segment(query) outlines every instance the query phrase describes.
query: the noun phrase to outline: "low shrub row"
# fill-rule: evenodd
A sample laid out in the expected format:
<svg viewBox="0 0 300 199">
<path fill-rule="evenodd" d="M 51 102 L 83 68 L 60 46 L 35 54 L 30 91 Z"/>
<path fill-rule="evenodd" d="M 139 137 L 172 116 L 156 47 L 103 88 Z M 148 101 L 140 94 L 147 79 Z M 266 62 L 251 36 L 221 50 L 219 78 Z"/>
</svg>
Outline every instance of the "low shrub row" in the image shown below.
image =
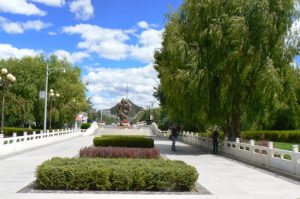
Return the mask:
<svg viewBox="0 0 300 199">
<path fill-rule="evenodd" d="M 86 147 L 81 149 L 79 153 L 82 158 L 90 157 L 90 158 L 94 157 L 109 158 L 136 158 L 153 159 L 157 159 L 160 157 L 160 153 L 159 149 L 151 148 L 136 148 L 116 147 Z"/>
<path fill-rule="evenodd" d="M 100 137 L 95 137 L 93 140 L 94 146 L 101 146 L 105 147 L 112 146 L 120 147 L 139 148 L 153 148 L 154 146 L 154 141 L 153 139 L 141 136 L 104 136 Z"/>
<path fill-rule="evenodd" d="M 297 143 L 300 143 L 300 130 L 260 130 L 256 131 L 242 131 L 241 134 L 241 138 L 244 140 L 248 140 L 253 139 L 258 141 L 261 140 L 265 140 L 277 142 Z M 206 137 L 212 137 L 213 132 L 206 132 L 204 133 L 194 133 L 194 135 L 196 135 Z M 224 139 L 225 135 L 224 136 L 224 132 L 221 131 L 219 137 L 220 139 Z"/>
<path fill-rule="evenodd" d="M 33 132 L 34 131 L 38 133 L 42 130 L 38 129 L 36 129 L 26 128 L 22 129 L 24 128 L 10 127 L 4 127 L 4 133 L 3 133 L 5 137 L 9 137 L 13 136 L 13 133 L 17 133 L 17 136 L 22 136 L 24 132 L 27 132 L 28 135 L 31 135 Z"/>
<path fill-rule="evenodd" d="M 90 125 L 92 124 L 88 123 L 85 123 L 81 124 L 81 129 L 86 129 L 90 128 Z"/>
<path fill-rule="evenodd" d="M 241 138 L 244 139 L 248 140 L 252 139 L 257 140 L 265 140 L 277 142 L 297 143 L 300 143 L 300 130 L 288 130 L 284 131 L 278 130 L 261 130 L 257 131 L 245 131 L 241 133 Z"/>
<path fill-rule="evenodd" d="M 36 188 L 47 190 L 97 190 L 134 191 L 138 191 L 142 190 L 147 191 L 188 191 L 193 187 L 198 177 L 198 174 L 195 168 L 181 161 L 176 161 L 157 159 L 125 159 L 121 158 L 117 159 L 87 158 L 53 158 L 38 166 L 36 173 Z"/>
</svg>

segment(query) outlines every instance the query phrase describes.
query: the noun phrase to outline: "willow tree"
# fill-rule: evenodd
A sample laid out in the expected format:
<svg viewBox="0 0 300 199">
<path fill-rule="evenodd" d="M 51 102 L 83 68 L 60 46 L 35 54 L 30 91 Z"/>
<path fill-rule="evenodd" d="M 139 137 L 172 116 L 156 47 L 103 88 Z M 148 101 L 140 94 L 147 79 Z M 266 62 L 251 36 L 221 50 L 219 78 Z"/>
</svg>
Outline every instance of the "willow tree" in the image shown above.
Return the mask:
<svg viewBox="0 0 300 199">
<path fill-rule="evenodd" d="M 164 97 L 164 104 L 171 117 L 187 122 L 214 124 L 221 126 L 230 138 L 239 137 L 240 133 L 241 116 L 245 114 L 249 120 L 253 120 L 267 110 L 272 108 L 273 102 L 277 100 L 283 89 L 283 80 L 297 50 L 287 44 L 287 36 L 295 15 L 294 0 L 220 0 L 216 1 L 206 0 L 185 0 L 179 10 L 170 14 L 163 38 L 162 49 L 155 54 L 156 62 L 155 66 L 161 80 L 160 91 Z"/>
</svg>

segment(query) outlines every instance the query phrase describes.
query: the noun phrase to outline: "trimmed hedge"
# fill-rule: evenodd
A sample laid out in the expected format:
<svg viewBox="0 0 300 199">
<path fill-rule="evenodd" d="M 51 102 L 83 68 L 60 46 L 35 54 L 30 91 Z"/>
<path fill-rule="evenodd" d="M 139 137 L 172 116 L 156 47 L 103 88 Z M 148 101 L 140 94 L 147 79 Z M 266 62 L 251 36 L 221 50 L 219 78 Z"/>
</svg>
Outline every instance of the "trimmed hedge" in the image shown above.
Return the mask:
<svg viewBox="0 0 300 199">
<path fill-rule="evenodd" d="M 298 130 L 282 130 L 284 131 L 278 130 L 261 130 L 257 131 L 245 131 L 241 133 L 241 135 L 242 139 L 246 139 L 248 140 L 252 139 L 257 140 L 265 140 L 277 142 L 297 143 L 300 143 L 300 131 Z"/>
<path fill-rule="evenodd" d="M 136 148 L 116 147 L 85 147 L 80 150 L 79 154 L 81 158 L 91 157 L 112 158 L 139 158 L 152 159 L 156 159 L 160 158 L 160 153 L 159 149 L 151 148 Z"/>
<path fill-rule="evenodd" d="M 90 125 L 92 124 L 88 123 L 85 123 L 81 124 L 81 129 L 86 129 L 90 128 Z"/>
<path fill-rule="evenodd" d="M 27 132 L 28 135 L 31 135 L 33 132 L 34 131 L 38 133 L 42 130 L 38 129 L 32 129 L 26 128 L 22 129 L 24 128 L 10 127 L 4 127 L 4 135 L 5 137 L 9 137 L 13 136 L 13 133 L 17 133 L 17 136 L 23 136 L 23 132 Z"/>
<path fill-rule="evenodd" d="M 181 161 L 176 161 L 157 159 L 121 159 L 83 158 L 54 158 L 46 161 L 37 167 L 36 175 L 37 179 L 35 185 L 37 189 L 52 190 L 96 190 L 131 191 L 188 191 L 193 188 L 198 176 L 198 174 L 195 168 Z"/>
<path fill-rule="evenodd" d="M 100 146 L 107 147 L 111 146 L 120 147 L 139 148 L 153 148 L 154 146 L 154 141 L 153 139 L 141 136 L 104 136 L 100 137 L 95 137 L 93 140 L 94 146 Z"/>
</svg>

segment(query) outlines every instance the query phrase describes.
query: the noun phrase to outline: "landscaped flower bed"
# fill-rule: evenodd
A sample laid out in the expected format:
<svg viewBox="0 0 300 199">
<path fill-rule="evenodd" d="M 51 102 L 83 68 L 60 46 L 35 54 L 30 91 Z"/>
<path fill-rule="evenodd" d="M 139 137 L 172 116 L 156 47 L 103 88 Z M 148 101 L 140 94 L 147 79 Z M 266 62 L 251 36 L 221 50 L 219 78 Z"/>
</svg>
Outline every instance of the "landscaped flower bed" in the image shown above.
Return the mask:
<svg viewBox="0 0 300 199">
<path fill-rule="evenodd" d="M 159 149 L 151 148 L 136 148 L 116 147 L 86 147 L 81 149 L 79 153 L 82 158 L 90 157 L 113 158 L 140 158 L 153 159 L 157 159 L 161 156 L 160 155 Z"/>
<path fill-rule="evenodd" d="M 50 160 L 46 161 L 37 168 L 36 174 L 37 178 L 36 183 L 36 188 L 47 190 L 95 190 L 136 191 L 188 191 L 193 188 L 198 176 L 198 174 L 195 168 L 181 161 L 176 161 L 157 159 L 125 159 L 121 158 L 117 159 L 89 158 L 53 158 Z"/>
<path fill-rule="evenodd" d="M 95 147 L 96 146 L 100 146 L 107 147 L 111 146 L 120 147 L 141 148 L 153 148 L 154 146 L 154 141 L 153 139 L 141 136 L 103 136 L 101 137 L 95 137 L 93 141 Z"/>
</svg>

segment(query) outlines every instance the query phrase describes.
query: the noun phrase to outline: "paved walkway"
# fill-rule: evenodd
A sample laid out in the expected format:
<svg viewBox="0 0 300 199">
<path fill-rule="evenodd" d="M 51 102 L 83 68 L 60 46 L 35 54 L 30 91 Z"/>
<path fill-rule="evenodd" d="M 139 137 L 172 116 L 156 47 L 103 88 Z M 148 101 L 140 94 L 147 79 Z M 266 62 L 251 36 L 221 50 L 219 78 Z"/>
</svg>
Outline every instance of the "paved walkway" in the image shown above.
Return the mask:
<svg viewBox="0 0 300 199">
<path fill-rule="evenodd" d="M 167 158 L 174 160 L 181 160 L 191 165 L 195 166 L 199 174 L 198 182 L 212 193 L 216 198 L 225 199 L 294 199 L 300 199 L 300 182 L 294 181 L 260 169 L 217 155 L 204 152 L 197 148 L 183 143 L 177 142 L 177 152 L 171 152 L 170 140 L 163 140 L 161 139 L 156 141 L 156 146 L 161 149 L 161 153 L 166 155 Z"/>
<path fill-rule="evenodd" d="M 269 199 L 300 199 L 300 183 L 282 178 L 266 172 L 226 158 L 206 153 L 197 148 L 181 143 L 177 143 L 177 152 L 171 152 L 171 140 L 156 138 L 155 143 L 156 147 L 160 148 L 162 154 L 170 159 L 182 160 L 196 167 L 200 175 L 198 181 L 200 184 L 212 193 L 212 195 L 199 195 L 165 194 L 159 195 L 124 193 L 101 194 L 83 193 L 79 194 L 69 193 L 15 193 L 30 183 L 35 180 L 34 173 L 36 166 L 45 160 L 55 156 L 66 157 L 71 157 L 75 155 L 81 147 L 91 145 L 93 137 L 89 136 L 87 137 L 79 137 L 63 142 L 48 146 L 0 160 L 0 199 L 36 199 L 40 198 L 47 199 L 56 199 L 60 198 L 64 199 L 83 198 L 87 199 L 99 198 L 112 199 L 110 198 L 135 199 L 152 199 L 153 197 L 163 199 L 171 198 L 208 199 Z"/>
</svg>

